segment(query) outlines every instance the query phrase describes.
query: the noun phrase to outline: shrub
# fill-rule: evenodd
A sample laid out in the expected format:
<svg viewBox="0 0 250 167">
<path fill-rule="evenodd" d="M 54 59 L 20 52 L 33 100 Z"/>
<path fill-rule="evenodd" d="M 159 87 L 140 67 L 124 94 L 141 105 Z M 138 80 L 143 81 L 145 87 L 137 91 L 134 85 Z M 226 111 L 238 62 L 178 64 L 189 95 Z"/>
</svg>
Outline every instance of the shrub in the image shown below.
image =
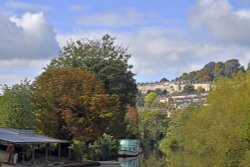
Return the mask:
<svg viewBox="0 0 250 167">
<path fill-rule="evenodd" d="M 88 145 L 88 153 L 87 151 L 88 158 L 92 159 L 93 160 L 107 160 L 117 156 L 118 154 L 119 145 L 119 141 L 113 138 L 113 136 L 108 135 L 104 133 L 103 136 L 98 138 L 95 142 Z"/>
<path fill-rule="evenodd" d="M 73 145 L 72 154 L 72 159 L 75 160 L 79 161 L 84 159 L 99 160 L 107 160 L 117 157 L 118 153 L 119 145 L 119 141 L 112 136 L 108 135 L 104 133 L 104 134 L 95 141 L 91 143 L 87 144 L 87 143 L 76 140 L 73 140 L 72 145 Z"/>
<path fill-rule="evenodd" d="M 83 142 L 76 140 L 72 140 L 72 147 L 73 145 L 72 150 L 72 154 L 71 158 L 72 160 L 81 161 L 84 157 L 84 151 L 86 148 L 86 144 Z"/>
</svg>

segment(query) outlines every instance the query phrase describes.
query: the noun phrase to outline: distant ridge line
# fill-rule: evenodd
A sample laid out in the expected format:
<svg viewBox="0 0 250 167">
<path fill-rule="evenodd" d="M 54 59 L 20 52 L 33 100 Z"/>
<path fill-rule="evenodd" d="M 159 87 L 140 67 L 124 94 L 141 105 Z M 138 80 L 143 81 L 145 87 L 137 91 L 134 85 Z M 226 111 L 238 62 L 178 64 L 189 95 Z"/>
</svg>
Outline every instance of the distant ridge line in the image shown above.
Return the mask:
<svg viewBox="0 0 250 167">
<path fill-rule="evenodd" d="M 202 82 L 196 81 L 192 82 L 188 81 L 177 81 L 171 82 L 165 81 L 167 82 L 162 82 L 158 81 L 160 82 L 154 81 L 156 82 L 138 82 L 137 85 L 141 85 L 152 84 L 162 84 L 166 83 L 171 84 L 210 84 L 214 81 L 208 81 Z"/>
</svg>

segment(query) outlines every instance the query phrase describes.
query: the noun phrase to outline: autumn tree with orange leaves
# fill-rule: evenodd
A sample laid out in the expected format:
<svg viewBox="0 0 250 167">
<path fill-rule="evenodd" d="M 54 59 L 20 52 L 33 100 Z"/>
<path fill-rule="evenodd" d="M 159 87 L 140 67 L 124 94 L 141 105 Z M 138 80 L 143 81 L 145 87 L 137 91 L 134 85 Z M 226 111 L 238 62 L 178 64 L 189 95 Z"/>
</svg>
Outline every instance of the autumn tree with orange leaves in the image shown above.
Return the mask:
<svg viewBox="0 0 250 167">
<path fill-rule="evenodd" d="M 138 126 L 138 115 L 137 111 L 135 107 L 128 106 L 127 108 L 126 119 L 127 123 L 126 132 L 126 136 L 124 137 L 128 138 L 137 139 L 139 134 L 138 129 L 139 131 Z"/>
<path fill-rule="evenodd" d="M 105 94 L 102 83 L 97 78 L 94 73 L 74 68 L 62 68 L 58 69 L 54 69 L 48 70 L 37 77 L 32 89 L 32 98 L 35 104 L 37 121 L 37 128 L 43 133 L 50 136 L 65 139 L 76 139 L 86 141 L 93 140 L 105 133 L 109 133 L 112 129 L 110 122 L 113 122 L 113 117 L 119 108 L 119 98 L 115 95 L 111 95 Z"/>
</svg>

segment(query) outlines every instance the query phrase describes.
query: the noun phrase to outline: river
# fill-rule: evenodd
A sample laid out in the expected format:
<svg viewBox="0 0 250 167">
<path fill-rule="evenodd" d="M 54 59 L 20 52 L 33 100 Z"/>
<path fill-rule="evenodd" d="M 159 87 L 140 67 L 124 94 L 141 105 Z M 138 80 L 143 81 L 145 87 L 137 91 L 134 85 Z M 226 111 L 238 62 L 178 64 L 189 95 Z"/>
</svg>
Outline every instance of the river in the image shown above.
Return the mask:
<svg viewBox="0 0 250 167">
<path fill-rule="evenodd" d="M 162 152 L 156 150 L 155 151 L 145 152 L 139 156 L 137 157 L 124 158 L 120 158 L 117 160 L 121 163 L 121 167 L 210 167 L 215 165 L 216 166 L 212 161 L 211 163 L 208 157 L 203 157 L 195 155 L 185 154 L 182 152 L 172 152 L 167 155 L 169 156 L 165 156 Z"/>
<path fill-rule="evenodd" d="M 121 166 L 122 167 L 165 167 L 166 165 L 166 158 L 163 153 L 162 153 L 159 151 L 153 150 L 155 151 L 145 152 L 145 151 L 140 155 L 137 157 L 119 158 L 118 161 L 120 162 Z"/>
</svg>

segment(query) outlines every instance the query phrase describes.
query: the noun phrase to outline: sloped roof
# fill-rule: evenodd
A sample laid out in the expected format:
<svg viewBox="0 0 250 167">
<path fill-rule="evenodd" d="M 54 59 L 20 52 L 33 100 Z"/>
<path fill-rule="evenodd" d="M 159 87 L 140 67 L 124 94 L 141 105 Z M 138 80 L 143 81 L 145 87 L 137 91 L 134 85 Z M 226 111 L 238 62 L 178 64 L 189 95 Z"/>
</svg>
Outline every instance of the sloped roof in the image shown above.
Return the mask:
<svg viewBox="0 0 250 167">
<path fill-rule="evenodd" d="M 69 141 L 64 140 L 56 139 L 42 135 L 40 135 L 36 134 L 34 130 L 12 129 L 14 128 L 0 128 L 0 142 L 5 142 L 9 143 L 22 144 L 28 143 L 33 144 L 40 144 L 57 143 L 68 143 Z"/>
</svg>

